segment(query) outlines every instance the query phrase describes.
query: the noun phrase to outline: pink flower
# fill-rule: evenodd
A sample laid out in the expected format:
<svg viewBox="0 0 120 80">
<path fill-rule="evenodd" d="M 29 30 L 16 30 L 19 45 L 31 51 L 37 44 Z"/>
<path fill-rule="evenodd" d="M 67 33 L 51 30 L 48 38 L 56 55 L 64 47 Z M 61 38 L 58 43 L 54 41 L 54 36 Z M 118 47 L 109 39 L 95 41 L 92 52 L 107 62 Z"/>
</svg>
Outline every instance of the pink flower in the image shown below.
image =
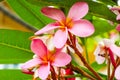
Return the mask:
<svg viewBox="0 0 120 80">
<path fill-rule="evenodd" d="M 112 40 L 108 39 L 103 39 L 103 42 L 100 42 L 95 51 L 94 54 L 96 57 L 95 58 L 98 64 L 102 64 L 105 60 L 106 55 L 109 55 L 112 63 L 115 68 L 116 64 L 114 58 L 114 54 L 120 57 L 120 47 L 117 47 Z M 106 54 L 107 53 L 109 54 Z"/>
<path fill-rule="evenodd" d="M 120 65 L 116 68 L 115 73 L 115 78 L 118 80 L 120 80 Z"/>
<path fill-rule="evenodd" d="M 74 75 L 73 71 L 69 68 L 64 71 L 66 71 L 66 75 Z M 67 78 L 67 80 L 75 80 L 75 78 Z"/>
<path fill-rule="evenodd" d="M 67 54 L 63 52 L 57 51 L 59 52 L 55 51 L 57 52 L 53 51 L 49 51 L 46 46 L 42 41 L 42 40 L 35 38 L 32 40 L 31 46 L 31 50 L 35 53 L 36 57 L 30 60 L 24 64 L 23 63 L 22 70 L 22 71 L 26 73 L 26 72 L 30 72 L 31 71 L 35 72 L 34 75 L 35 78 L 39 76 L 39 78 L 44 79 L 46 79 L 50 72 L 51 65 L 52 66 L 61 67 L 66 65 L 71 61 L 71 57 Z"/>
<path fill-rule="evenodd" d="M 64 13 L 60 10 L 55 8 L 47 7 L 42 8 L 41 12 L 48 17 L 53 19 L 57 21 L 53 23 L 51 23 L 49 24 L 42 29 L 36 32 L 35 35 L 38 35 L 48 31 L 51 30 L 58 28 L 58 29 L 55 34 L 54 37 L 53 41 L 55 46 L 55 47 L 59 48 L 63 47 L 67 40 L 68 35 L 68 31 L 72 33 L 77 36 L 82 37 L 86 37 L 92 35 L 94 32 L 94 28 L 92 24 L 88 20 L 80 19 L 83 18 L 88 12 L 88 7 L 87 3 L 83 2 L 78 2 L 76 3 L 71 7 L 67 17 L 65 17 Z"/>
<path fill-rule="evenodd" d="M 120 6 L 115 6 L 110 9 L 117 15 L 116 20 L 120 20 Z M 116 30 L 120 32 L 120 24 L 118 24 L 116 28 Z"/>
<path fill-rule="evenodd" d="M 116 20 L 120 20 L 120 7 L 119 6 L 115 6 L 110 9 L 117 15 Z"/>
<path fill-rule="evenodd" d="M 116 30 L 120 32 L 120 24 L 118 24 L 116 28 Z"/>
</svg>

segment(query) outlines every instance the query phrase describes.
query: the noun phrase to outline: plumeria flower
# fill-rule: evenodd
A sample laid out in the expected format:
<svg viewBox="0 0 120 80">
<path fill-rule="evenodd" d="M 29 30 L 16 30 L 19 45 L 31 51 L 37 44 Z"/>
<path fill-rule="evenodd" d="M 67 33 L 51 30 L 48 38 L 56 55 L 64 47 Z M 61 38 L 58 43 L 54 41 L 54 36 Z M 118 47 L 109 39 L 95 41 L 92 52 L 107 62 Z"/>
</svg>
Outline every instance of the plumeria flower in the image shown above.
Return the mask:
<svg viewBox="0 0 120 80">
<path fill-rule="evenodd" d="M 120 32 L 120 24 L 118 24 L 116 28 L 117 31 Z"/>
<path fill-rule="evenodd" d="M 120 47 L 118 47 L 113 43 L 115 42 L 109 39 L 103 39 L 103 42 L 100 42 L 97 47 L 94 53 L 95 57 L 96 60 L 98 64 L 102 64 L 105 60 L 106 55 L 107 56 L 110 56 L 110 59 L 114 67 L 116 66 L 116 64 L 114 58 L 114 54 L 120 57 Z"/>
<path fill-rule="evenodd" d="M 120 65 L 116 68 L 115 73 L 115 78 L 118 80 L 120 80 Z"/>
<path fill-rule="evenodd" d="M 73 71 L 69 68 L 65 70 L 66 73 L 64 74 L 69 75 L 74 75 Z M 67 80 L 75 80 L 75 78 L 67 78 Z"/>
<path fill-rule="evenodd" d="M 43 33 L 57 28 L 58 29 L 55 34 L 53 40 L 55 47 L 60 48 L 64 46 L 67 40 L 68 36 L 68 31 L 77 36 L 82 37 L 87 37 L 93 34 L 94 32 L 94 28 L 92 24 L 88 20 L 80 19 L 83 18 L 88 12 L 88 4 L 85 2 L 78 2 L 74 4 L 70 9 L 67 17 L 65 17 L 64 13 L 59 9 L 54 8 L 50 7 L 46 7 L 42 8 L 41 12 L 46 16 L 55 20 L 57 21 L 53 23 L 51 23 L 47 25 L 42 29 L 36 32 L 35 35 L 38 35 Z"/>
<path fill-rule="evenodd" d="M 47 47 L 43 42 L 43 41 L 37 38 L 34 38 L 31 43 L 31 49 L 35 54 L 36 56 L 34 58 L 23 64 L 22 69 L 22 71 L 26 73 L 27 72 L 33 71 L 34 73 L 34 78 L 38 77 L 42 79 L 46 79 L 50 73 L 50 70 L 51 66 L 61 67 L 66 66 L 69 62 L 70 64 L 71 59 L 70 55 L 67 54 L 63 52 L 57 51 L 51 51 L 47 49 Z"/>
<path fill-rule="evenodd" d="M 115 6 L 110 9 L 117 15 L 116 20 L 120 20 L 120 6 Z M 116 27 L 116 30 L 120 32 L 120 25 L 119 23 Z"/>
<path fill-rule="evenodd" d="M 117 15 L 116 20 L 120 20 L 120 6 L 115 6 L 111 8 L 110 9 Z"/>
</svg>

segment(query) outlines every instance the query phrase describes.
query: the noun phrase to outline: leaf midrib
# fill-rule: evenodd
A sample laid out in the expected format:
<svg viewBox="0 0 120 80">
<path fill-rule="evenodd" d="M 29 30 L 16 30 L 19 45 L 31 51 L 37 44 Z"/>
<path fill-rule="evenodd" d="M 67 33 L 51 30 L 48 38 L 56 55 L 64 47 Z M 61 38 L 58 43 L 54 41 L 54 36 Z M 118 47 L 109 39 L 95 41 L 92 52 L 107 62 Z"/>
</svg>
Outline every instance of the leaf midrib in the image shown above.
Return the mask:
<svg viewBox="0 0 120 80">
<path fill-rule="evenodd" d="M 11 47 L 17 49 L 28 52 L 32 52 L 32 51 L 21 47 L 9 44 L 1 42 L 0 41 L 0 45 Z"/>
</svg>

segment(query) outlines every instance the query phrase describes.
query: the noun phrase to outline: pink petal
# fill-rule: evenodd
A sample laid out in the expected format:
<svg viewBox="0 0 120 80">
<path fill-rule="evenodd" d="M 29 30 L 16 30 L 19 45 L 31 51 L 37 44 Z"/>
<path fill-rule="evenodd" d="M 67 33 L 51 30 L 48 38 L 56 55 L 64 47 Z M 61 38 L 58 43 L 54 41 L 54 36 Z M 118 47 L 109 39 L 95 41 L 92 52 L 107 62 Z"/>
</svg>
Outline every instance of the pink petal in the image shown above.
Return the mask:
<svg viewBox="0 0 120 80">
<path fill-rule="evenodd" d="M 45 32 L 55 29 L 59 27 L 59 24 L 57 23 L 52 23 L 45 26 L 45 27 L 35 33 L 35 35 L 39 35 L 44 33 Z"/>
<path fill-rule="evenodd" d="M 118 24 L 116 28 L 116 30 L 120 32 L 120 24 Z"/>
<path fill-rule="evenodd" d="M 120 66 L 118 66 L 115 71 L 115 78 L 118 80 L 120 80 Z"/>
<path fill-rule="evenodd" d="M 67 34 L 68 36 L 67 30 L 66 28 L 66 31 L 60 30 L 57 31 L 54 36 L 53 41 L 56 48 L 62 48 L 65 44 L 67 40 Z"/>
<path fill-rule="evenodd" d="M 40 65 L 42 61 L 40 59 L 36 58 L 35 58 L 31 60 L 30 60 L 23 64 L 21 68 L 22 68 L 23 72 L 27 72 L 25 71 L 28 70 L 30 68 L 32 68 L 38 65 L 39 63 Z"/>
<path fill-rule="evenodd" d="M 59 52 L 54 55 L 55 59 L 53 63 L 51 64 L 58 67 L 66 66 L 65 65 L 69 64 L 71 60 L 71 56 L 66 53 L 62 52 Z"/>
<path fill-rule="evenodd" d="M 49 51 L 54 51 L 55 47 L 53 43 L 53 36 L 50 36 L 46 41 L 46 45 Z"/>
<path fill-rule="evenodd" d="M 46 46 L 45 45 L 42 40 L 38 39 L 33 39 L 31 43 L 31 49 L 35 54 L 41 58 L 46 55 L 48 51 Z"/>
<path fill-rule="evenodd" d="M 99 45 L 98 45 L 95 50 L 94 53 L 95 57 L 97 55 L 98 57 L 99 52 L 100 54 L 101 49 Z"/>
<path fill-rule="evenodd" d="M 34 71 L 34 76 L 32 77 L 36 78 L 39 77 L 38 74 L 38 70 L 39 68 Z"/>
<path fill-rule="evenodd" d="M 115 54 L 120 57 L 120 47 L 117 46 L 113 44 L 113 45 L 110 46 L 111 51 Z"/>
<path fill-rule="evenodd" d="M 76 42 L 76 46 L 80 53 L 81 52 L 82 53 L 83 52 L 83 48 L 82 47 L 78 42 L 77 40 Z"/>
<path fill-rule="evenodd" d="M 118 14 L 116 18 L 116 20 L 120 20 L 120 14 Z"/>
<path fill-rule="evenodd" d="M 42 8 L 41 12 L 48 17 L 58 21 L 65 20 L 65 16 L 63 12 L 59 9 L 49 7 L 46 7 Z"/>
<path fill-rule="evenodd" d="M 45 64 L 41 65 L 39 69 L 38 68 L 38 72 L 39 78 L 41 78 L 42 80 L 46 80 L 46 79 L 48 76 L 50 72 L 50 64 L 48 63 L 49 64 Z"/>
<path fill-rule="evenodd" d="M 112 7 L 111 10 L 120 10 L 120 7 L 116 6 L 114 7 Z"/>
<path fill-rule="evenodd" d="M 102 64 L 105 60 L 105 58 L 97 55 L 95 58 L 95 59 L 98 64 Z"/>
<path fill-rule="evenodd" d="M 70 9 L 68 16 L 68 18 L 70 18 L 74 20 L 79 20 L 79 19 L 84 17 L 88 12 L 88 4 L 85 2 L 78 2 L 74 4 Z"/>
<path fill-rule="evenodd" d="M 106 47 L 108 47 L 112 45 L 113 44 L 115 43 L 110 39 L 105 39 L 107 38 L 103 39 L 103 42 Z"/>
<path fill-rule="evenodd" d="M 72 28 L 68 30 L 75 35 L 79 36 L 80 37 L 87 37 L 93 34 L 94 32 L 94 28 L 92 24 L 92 23 L 86 20 L 77 20 L 79 21 L 75 21 Z"/>
<path fill-rule="evenodd" d="M 101 42 L 97 47 L 95 51 L 94 50 L 95 59 L 98 64 L 102 64 L 105 60 L 105 58 L 99 55 L 103 55 L 105 53 L 103 49 L 102 51 L 101 44 Z"/>
</svg>

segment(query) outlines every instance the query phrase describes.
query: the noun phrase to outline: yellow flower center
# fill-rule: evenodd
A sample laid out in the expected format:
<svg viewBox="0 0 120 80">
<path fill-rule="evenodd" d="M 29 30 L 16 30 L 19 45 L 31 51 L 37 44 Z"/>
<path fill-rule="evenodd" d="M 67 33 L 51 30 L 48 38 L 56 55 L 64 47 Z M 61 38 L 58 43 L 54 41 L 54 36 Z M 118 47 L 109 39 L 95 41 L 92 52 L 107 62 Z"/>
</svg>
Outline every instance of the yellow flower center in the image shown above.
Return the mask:
<svg viewBox="0 0 120 80">
<path fill-rule="evenodd" d="M 72 28 L 73 24 L 73 23 L 72 19 L 68 18 L 65 19 L 67 20 L 61 20 L 60 23 L 60 27 L 61 25 L 60 29 L 65 30 L 65 28 L 69 28 L 68 29 Z"/>
<path fill-rule="evenodd" d="M 51 64 L 54 60 L 56 58 L 52 55 L 56 54 L 52 51 L 48 51 L 50 52 L 46 55 L 45 54 L 42 58 L 44 64 L 45 63 L 51 62 Z"/>
</svg>

